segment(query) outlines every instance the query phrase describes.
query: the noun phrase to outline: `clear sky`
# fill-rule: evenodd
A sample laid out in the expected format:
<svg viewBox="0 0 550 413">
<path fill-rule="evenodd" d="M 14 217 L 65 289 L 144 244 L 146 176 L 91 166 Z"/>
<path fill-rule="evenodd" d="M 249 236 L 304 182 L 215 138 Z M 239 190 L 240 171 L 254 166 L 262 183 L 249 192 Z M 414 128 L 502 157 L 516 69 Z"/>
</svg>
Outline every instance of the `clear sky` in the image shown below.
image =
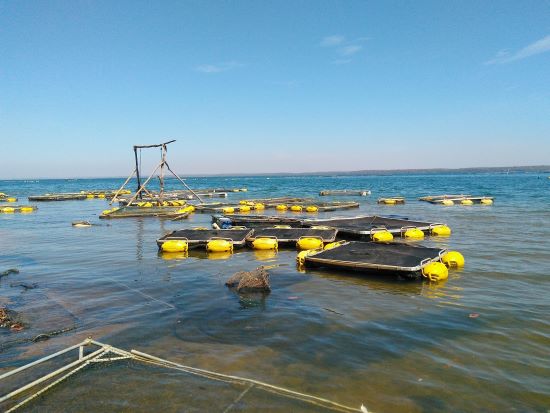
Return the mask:
<svg viewBox="0 0 550 413">
<path fill-rule="evenodd" d="M 96 176 L 128 175 L 132 168 L 132 145 L 177 139 L 168 153 L 173 167 L 183 174 L 278 172 L 550 164 L 550 1 L 440 1 L 324 1 L 284 0 L 270 1 L 119 1 L 32 1 L 0 0 L 0 178 Z M 144 163 L 158 160 L 156 151 Z"/>
</svg>

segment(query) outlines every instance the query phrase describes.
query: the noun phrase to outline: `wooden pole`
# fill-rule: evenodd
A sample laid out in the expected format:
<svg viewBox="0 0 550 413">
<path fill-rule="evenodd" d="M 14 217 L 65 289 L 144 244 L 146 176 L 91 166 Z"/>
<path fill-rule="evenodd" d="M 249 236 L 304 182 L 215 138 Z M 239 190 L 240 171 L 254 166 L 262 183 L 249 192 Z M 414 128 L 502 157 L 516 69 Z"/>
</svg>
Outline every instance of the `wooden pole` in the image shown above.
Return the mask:
<svg viewBox="0 0 550 413">
<path fill-rule="evenodd" d="M 136 173 L 136 169 L 134 169 L 134 170 L 128 177 L 124 183 L 117 191 L 111 200 L 109 204 L 112 205 L 116 200 L 118 195 L 130 180 L 135 173 Z"/>
<path fill-rule="evenodd" d="M 145 191 L 145 188 L 147 184 L 151 179 L 157 170 L 158 170 L 162 163 L 162 160 L 161 163 L 158 164 L 151 174 L 143 184 L 138 190 L 128 203 L 127 205 L 131 205 L 131 204 L 144 189 Z"/>
<path fill-rule="evenodd" d="M 166 165 L 168 170 L 185 186 L 188 190 L 192 192 L 195 197 L 202 203 L 204 203 L 203 199 L 188 186 L 176 173 L 172 170 L 167 162 L 165 162 Z"/>
<path fill-rule="evenodd" d="M 135 167 L 137 179 L 137 187 L 136 194 L 140 193 L 141 184 L 140 179 L 140 174 L 138 161 L 137 150 L 138 146 L 134 146 L 135 160 Z M 141 196 L 140 194 L 140 198 L 141 200 Z"/>
</svg>

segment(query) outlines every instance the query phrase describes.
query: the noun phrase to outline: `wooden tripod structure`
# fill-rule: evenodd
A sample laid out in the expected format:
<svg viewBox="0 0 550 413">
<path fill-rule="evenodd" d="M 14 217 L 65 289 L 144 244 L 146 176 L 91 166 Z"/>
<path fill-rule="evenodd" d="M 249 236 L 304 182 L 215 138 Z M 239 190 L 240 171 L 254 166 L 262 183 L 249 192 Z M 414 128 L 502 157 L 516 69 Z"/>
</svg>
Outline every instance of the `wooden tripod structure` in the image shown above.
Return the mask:
<svg viewBox="0 0 550 413">
<path fill-rule="evenodd" d="M 133 147 L 135 158 L 135 168 L 115 194 L 110 203 L 111 205 L 116 201 L 118 196 L 135 174 L 137 181 L 137 188 L 136 192 L 130 200 L 127 205 L 131 205 L 137 198 L 142 199 L 142 194 L 145 193 L 152 196 L 151 192 L 148 191 L 146 187 L 157 171 L 159 171 L 158 177 L 160 186 L 159 201 L 162 202 L 164 195 L 164 190 L 165 168 L 177 179 L 202 203 L 204 202 L 201 197 L 190 188 L 183 179 L 178 176 L 170 167 L 166 159 L 167 151 L 167 145 L 176 141 L 177 140 L 173 140 L 162 143 L 150 145 L 134 145 Z M 140 163 L 138 160 L 138 150 L 152 148 L 158 148 L 161 147 L 161 160 L 154 169 L 147 179 L 141 184 Z"/>
</svg>

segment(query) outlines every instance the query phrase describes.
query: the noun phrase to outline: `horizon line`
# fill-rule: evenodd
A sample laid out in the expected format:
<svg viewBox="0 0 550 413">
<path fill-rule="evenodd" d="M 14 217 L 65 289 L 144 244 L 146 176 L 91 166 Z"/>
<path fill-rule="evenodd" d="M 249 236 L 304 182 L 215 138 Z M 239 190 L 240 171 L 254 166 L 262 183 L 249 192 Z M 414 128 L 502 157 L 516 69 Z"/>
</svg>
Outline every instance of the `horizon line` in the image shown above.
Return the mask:
<svg viewBox="0 0 550 413">
<path fill-rule="evenodd" d="M 347 175 L 367 175 L 371 174 L 376 175 L 398 173 L 402 174 L 417 173 L 459 172 L 477 172 L 490 171 L 495 172 L 504 171 L 512 171 L 519 172 L 527 169 L 531 172 L 550 172 L 550 165 L 521 165 L 519 166 L 499 166 L 477 167 L 445 168 L 417 168 L 395 169 L 384 169 L 337 171 L 297 172 L 272 172 L 230 173 L 198 174 L 184 174 L 178 173 L 179 176 L 184 176 L 188 178 L 230 177 L 278 176 L 298 176 Z M 40 180 L 71 179 L 109 179 L 128 178 L 124 175 L 118 176 L 84 176 L 62 177 L 35 177 L 13 178 L 0 178 L 0 180 L 5 181 Z M 165 179 L 176 179 L 171 176 Z"/>
</svg>

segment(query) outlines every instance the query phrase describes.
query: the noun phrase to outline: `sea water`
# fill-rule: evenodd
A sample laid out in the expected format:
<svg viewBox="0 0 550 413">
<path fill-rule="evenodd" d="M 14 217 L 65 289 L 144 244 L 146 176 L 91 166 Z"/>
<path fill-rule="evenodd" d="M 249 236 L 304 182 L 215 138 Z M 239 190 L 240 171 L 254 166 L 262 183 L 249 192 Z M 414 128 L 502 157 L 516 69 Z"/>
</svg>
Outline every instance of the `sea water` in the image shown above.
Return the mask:
<svg viewBox="0 0 550 413">
<path fill-rule="evenodd" d="M 19 332 L 0 329 L 0 371 L 4 372 L 90 337 L 126 349 L 132 348 L 192 366 L 255 379 L 359 407 L 362 403 L 372 412 L 530 412 L 546 412 L 550 407 L 550 180 L 542 173 L 483 173 L 365 176 L 281 176 L 189 178 L 186 182 L 193 188 L 248 188 L 248 192 L 230 193 L 225 201 L 280 196 L 316 197 L 322 189 L 371 189 L 369 197 L 339 197 L 360 202 L 360 209 L 310 215 L 318 217 L 369 214 L 400 216 L 449 224 L 453 232 L 450 238 L 427 238 L 420 244 L 458 250 L 466 257 L 465 269 L 451 271 L 447 282 L 404 281 L 388 275 L 364 275 L 342 271 L 300 270 L 295 265 L 296 250 L 282 249 L 274 255 L 239 249 L 227 259 L 208 259 L 206 255 L 162 257 L 154 240 L 174 229 L 210 225 L 211 215 L 195 213 L 182 222 L 143 217 L 100 221 L 97 216 L 110 205 L 101 199 L 34 203 L 39 210 L 26 214 L 0 214 L 0 272 L 11 267 L 21 271 L 0 279 L 0 303 L 19 313 L 27 327 Z M 239 399 L 243 387 L 196 378 L 150 366 L 120 362 L 79 373 L 29 406 L 30 411 L 224 411 L 229 407 L 234 411 L 317 411 L 316 407 L 253 390 Z M 0 190 L 27 204 L 27 195 L 97 189 L 116 189 L 124 179 L 0 181 Z M 234 272 L 253 269 L 260 265 L 271 265 L 271 294 L 246 297 L 228 289 L 224 283 Z M 493 206 L 439 206 L 417 201 L 420 196 L 444 193 L 463 193 L 495 196 Z M 376 204 L 377 197 L 405 196 L 406 205 L 386 206 Z M 88 228 L 72 228 L 71 221 L 87 220 L 95 224 Z M 61 332 L 44 341 L 30 341 L 41 333 Z M 167 181 L 168 189 L 181 188 L 175 180 Z M 37 284 L 28 290 L 18 283 Z M 337 198 L 320 197 L 320 202 Z"/>
</svg>

